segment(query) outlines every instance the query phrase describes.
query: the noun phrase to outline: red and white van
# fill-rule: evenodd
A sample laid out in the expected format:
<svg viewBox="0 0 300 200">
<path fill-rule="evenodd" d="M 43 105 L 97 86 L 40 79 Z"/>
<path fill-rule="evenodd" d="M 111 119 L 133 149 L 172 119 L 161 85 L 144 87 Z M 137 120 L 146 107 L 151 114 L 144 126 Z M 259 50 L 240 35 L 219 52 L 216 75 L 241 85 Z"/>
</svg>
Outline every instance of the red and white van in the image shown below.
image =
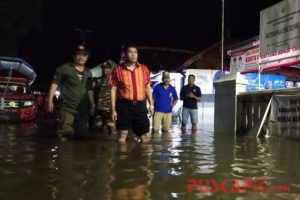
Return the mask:
<svg viewBox="0 0 300 200">
<path fill-rule="evenodd" d="M 36 75 L 31 66 L 23 60 L 18 58 L 4 57 L 0 57 L 0 113 L 0 121 L 27 121 L 31 120 L 35 118 L 37 113 L 37 107 L 34 95 L 29 85 L 35 80 Z"/>
</svg>

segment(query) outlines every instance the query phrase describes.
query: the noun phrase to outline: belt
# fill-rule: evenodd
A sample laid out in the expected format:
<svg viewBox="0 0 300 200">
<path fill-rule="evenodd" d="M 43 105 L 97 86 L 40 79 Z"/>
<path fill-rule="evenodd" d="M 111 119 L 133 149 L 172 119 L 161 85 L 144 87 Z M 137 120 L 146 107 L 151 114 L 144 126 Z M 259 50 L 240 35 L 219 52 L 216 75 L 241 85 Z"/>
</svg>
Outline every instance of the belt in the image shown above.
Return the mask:
<svg viewBox="0 0 300 200">
<path fill-rule="evenodd" d="M 119 101 L 128 103 L 134 105 L 141 104 L 145 102 L 146 101 L 143 101 L 131 100 L 122 98 L 117 100 L 119 100 Z"/>
</svg>

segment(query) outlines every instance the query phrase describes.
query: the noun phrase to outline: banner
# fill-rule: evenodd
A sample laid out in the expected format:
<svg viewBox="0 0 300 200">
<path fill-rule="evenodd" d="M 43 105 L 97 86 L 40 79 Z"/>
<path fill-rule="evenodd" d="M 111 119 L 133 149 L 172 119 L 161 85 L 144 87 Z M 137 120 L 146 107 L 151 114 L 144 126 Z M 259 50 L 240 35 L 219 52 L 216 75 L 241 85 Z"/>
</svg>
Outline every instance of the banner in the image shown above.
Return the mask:
<svg viewBox="0 0 300 200">
<path fill-rule="evenodd" d="M 270 74 L 261 74 L 260 77 L 260 81 L 259 80 L 259 78 L 258 73 L 248 73 L 243 75 L 243 76 L 247 81 L 248 79 L 248 83 L 246 87 L 246 91 L 255 91 L 261 89 L 277 89 L 286 88 L 286 78 L 285 76 Z M 260 82 L 260 87 L 259 85 L 258 87 L 259 83 Z"/>
<path fill-rule="evenodd" d="M 300 0 L 285 0 L 270 7 L 266 9 L 261 11 L 260 18 L 260 51 L 261 59 L 260 63 L 271 62 L 273 58 L 279 59 L 278 55 L 281 55 L 282 58 L 287 58 L 286 52 L 288 54 L 290 50 L 294 48 L 298 48 L 300 45 Z"/>
<path fill-rule="evenodd" d="M 230 64 L 230 73 L 240 72 L 242 73 L 257 72 L 259 67 L 259 45 L 250 48 L 234 52 L 231 53 Z M 299 47 L 295 47 L 290 49 L 278 52 L 273 52 L 275 53 L 268 54 L 260 58 L 260 61 L 264 61 L 264 63 L 261 63 L 260 68 L 264 70 L 266 70 L 283 67 L 300 63 L 300 45 Z"/>
<path fill-rule="evenodd" d="M 230 64 L 230 73 L 247 71 L 252 70 L 256 70 L 258 69 L 258 65 L 259 47 L 257 46 L 250 48 L 231 53 Z"/>
<path fill-rule="evenodd" d="M 271 135 L 278 135 L 287 137 L 298 138 L 300 137 L 300 94 L 298 95 L 274 95 L 272 100 L 271 107 L 271 111 L 269 119 L 269 126 Z"/>
</svg>

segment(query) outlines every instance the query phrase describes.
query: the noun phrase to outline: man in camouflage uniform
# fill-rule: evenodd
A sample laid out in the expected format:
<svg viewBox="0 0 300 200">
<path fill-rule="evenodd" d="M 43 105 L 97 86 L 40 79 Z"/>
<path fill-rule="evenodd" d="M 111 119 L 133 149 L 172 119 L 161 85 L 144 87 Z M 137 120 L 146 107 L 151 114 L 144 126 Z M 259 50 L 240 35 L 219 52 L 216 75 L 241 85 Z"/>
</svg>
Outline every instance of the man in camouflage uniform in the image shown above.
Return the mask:
<svg viewBox="0 0 300 200">
<path fill-rule="evenodd" d="M 110 134 L 116 133 L 115 132 L 115 125 L 111 118 L 111 89 L 109 85 L 107 83 L 107 79 L 111 71 L 112 66 L 109 62 L 105 62 L 102 66 L 102 77 L 96 80 L 95 91 L 96 95 L 96 111 L 95 122 L 97 127 L 101 127 L 103 131 L 106 125 L 108 129 Z"/>
</svg>

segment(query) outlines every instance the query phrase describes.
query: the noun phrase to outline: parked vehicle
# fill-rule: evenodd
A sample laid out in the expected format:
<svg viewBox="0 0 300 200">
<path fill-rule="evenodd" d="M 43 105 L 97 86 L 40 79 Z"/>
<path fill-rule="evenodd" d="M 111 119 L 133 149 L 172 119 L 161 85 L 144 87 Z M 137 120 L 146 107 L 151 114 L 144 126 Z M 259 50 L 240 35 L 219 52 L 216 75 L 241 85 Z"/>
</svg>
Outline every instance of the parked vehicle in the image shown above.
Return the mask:
<svg viewBox="0 0 300 200">
<path fill-rule="evenodd" d="M 35 118 L 37 113 L 37 107 L 34 95 L 29 85 L 35 80 L 36 75 L 31 65 L 19 58 L 4 57 L 0 57 L 0 100 L 0 121 L 27 121 L 31 120 Z"/>
</svg>

